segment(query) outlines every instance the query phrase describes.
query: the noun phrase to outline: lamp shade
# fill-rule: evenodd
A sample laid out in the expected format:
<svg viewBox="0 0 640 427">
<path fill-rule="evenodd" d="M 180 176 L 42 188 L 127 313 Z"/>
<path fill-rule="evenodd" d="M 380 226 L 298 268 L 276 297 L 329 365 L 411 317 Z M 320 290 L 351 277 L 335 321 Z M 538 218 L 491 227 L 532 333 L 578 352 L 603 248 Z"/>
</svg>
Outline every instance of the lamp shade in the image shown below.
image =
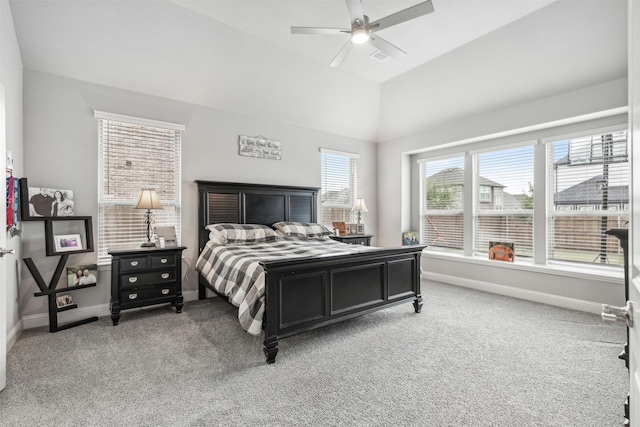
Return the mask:
<svg viewBox="0 0 640 427">
<path fill-rule="evenodd" d="M 358 198 L 354 204 L 352 211 L 363 212 L 368 212 L 365 202 L 363 198 Z"/>
<path fill-rule="evenodd" d="M 162 206 L 158 198 L 156 191 L 153 189 L 142 189 L 139 196 L 138 201 L 134 209 L 162 209 Z"/>
</svg>

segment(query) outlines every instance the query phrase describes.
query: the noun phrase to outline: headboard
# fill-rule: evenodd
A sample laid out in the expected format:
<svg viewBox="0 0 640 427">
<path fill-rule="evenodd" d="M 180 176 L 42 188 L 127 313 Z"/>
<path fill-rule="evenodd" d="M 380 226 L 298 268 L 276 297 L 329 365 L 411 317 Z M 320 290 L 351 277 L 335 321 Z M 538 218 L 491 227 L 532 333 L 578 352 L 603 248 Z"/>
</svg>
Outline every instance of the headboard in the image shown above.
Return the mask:
<svg viewBox="0 0 640 427">
<path fill-rule="evenodd" d="M 198 236 L 199 254 L 209 239 L 209 231 L 205 229 L 205 225 L 217 223 L 263 224 L 269 226 L 278 221 L 317 222 L 317 202 L 318 188 L 223 182 L 216 182 L 196 180 L 198 191 Z"/>
</svg>

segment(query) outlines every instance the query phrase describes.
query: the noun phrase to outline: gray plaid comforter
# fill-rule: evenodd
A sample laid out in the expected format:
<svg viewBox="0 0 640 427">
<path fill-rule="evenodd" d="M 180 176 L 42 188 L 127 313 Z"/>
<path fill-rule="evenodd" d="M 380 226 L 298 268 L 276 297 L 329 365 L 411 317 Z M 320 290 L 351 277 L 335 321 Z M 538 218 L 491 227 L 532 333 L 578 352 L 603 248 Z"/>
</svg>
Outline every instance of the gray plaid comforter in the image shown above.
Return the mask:
<svg viewBox="0 0 640 427">
<path fill-rule="evenodd" d="M 212 242 L 208 242 L 197 260 L 196 268 L 212 287 L 221 294 L 227 296 L 232 303 L 239 308 L 238 317 L 242 328 L 250 334 L 257 335 L 261 334 L 263 317 L 265 305 L 264 301 L 265 287 L 265 272 L 258 262 L 321 255 L 330 255 L 347 254 L 371 250 L 375 248 L 338 242 L 328 239 L 290 240 L 282 240 L 241 245 L 233 244 L 219 245 Z"/>
</svg>

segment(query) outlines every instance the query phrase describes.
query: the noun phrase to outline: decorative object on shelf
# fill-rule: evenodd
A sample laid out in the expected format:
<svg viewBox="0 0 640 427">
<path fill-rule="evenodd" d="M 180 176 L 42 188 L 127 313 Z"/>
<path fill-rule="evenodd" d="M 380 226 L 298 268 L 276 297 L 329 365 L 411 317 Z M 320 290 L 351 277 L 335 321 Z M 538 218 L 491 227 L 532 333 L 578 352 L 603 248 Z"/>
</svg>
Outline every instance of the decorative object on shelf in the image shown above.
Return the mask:
<svg viewBox="0 0 640 427">
<path fill-rule="evenodd" d="M 515 257 L 514 252 L 514 242 L 497 242 L 489 241 L 489 259 L 494 260 L 506 261 L 510 262 L 514 262 Z"/>
<path fill-rule="evenodd" d="M 155 189 L 142 189 L 140 193 L 138 201 L 134 209 L 146 209 L 145 215 L 147 231 L 147 241 L 140 246 L 145 247 L 154 247 L 155 243 L 150 241 L 153 234 L 153 226 L 155 222 L 155 215 L 150 211 L 153 209 L 162 209 L 162 206 L 159 200 Z"/>
<path fill-rule="evenodd" d="M 73 304 L 73 300 L 71 294 L 65 294 L 63 295 L 57 296 L 56 301 L 57 306 L 58 308 L 62 308 Z"/>
<path fill-rule="evenodd" d="M 358 212 L 357 213 L 357 224 L 361 224 L 361 212 L 368 212 L 365 202 L 363 198 L 358 198 L 354 204 L 352 211 Z"/>
<path fill-rule="evenodd" d="M 93 252 L 93 242 L 92 217 L 88 216 L 76 216 L 72 217 L 59 217 L 39 218 L 44 222 L 45 228 L 45 244 L 47 256 L 59 255 L 65 253 L 72 252 L 76 253 L 81 252 Z M 73 242 L 64 242 L 58 241 L 66 235 L 71 235 L 80 243 L 80 247 L 73 247 Z M 80 220 L 83 224 L 79 224 Z"/>
<path fill-rule="evenodd" d="M 87 265 L 79 265 L 67 267 L 67 286 L 71 288 L 76 286 L 88 284 L 96 284 L 97 282 L 98 273 L 97 264 L 89 264 Z"/>
<path fill-rule="evenodd" d="M 347 234 L 347 226 L 345 222 L 337 222 L 333 221 L 332 224 L 336 236 L 343 236 Z"/>
<path fill-rule="evenodd" d="M 70 252 L 83 250 L 81 238 L 79 234 L 66 234 L 64 235 L 58 235 L 54 236 L 55 248 L 56 252 Z"/>
<path fill-rule="evenodd" d="M 239 155 L 262 158 L 281 160 L 281 146 L 280 141 L 268 139 L 260 135 L 256 137 L 254 137 L 239 135 Z"/>
<path fill-rule="evenodd" d="M 73 190 L 38 187 L 28 187 L 27 177 L 19 179 L 20 195 L 20 208 L 22 220 L 40 220 L 45 218 L 62 216 L 66 217 L 74 215 L 74 199 Z"/>
<path fill-rule="evenodd" d="M 414 231 L 403 232 L 403 245 L 418 245 L 420 244 L 418 236 L 418 232 Z"/>
</svg>

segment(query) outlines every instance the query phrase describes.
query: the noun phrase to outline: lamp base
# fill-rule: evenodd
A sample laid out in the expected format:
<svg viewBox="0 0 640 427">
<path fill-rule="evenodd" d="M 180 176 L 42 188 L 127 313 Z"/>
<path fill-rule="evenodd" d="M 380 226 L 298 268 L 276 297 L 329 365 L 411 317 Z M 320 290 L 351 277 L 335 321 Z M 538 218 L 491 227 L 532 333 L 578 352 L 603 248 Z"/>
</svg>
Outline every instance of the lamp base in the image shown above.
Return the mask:
<svg viewBox="0 0 640 427">
<path fill-rule="evenodd" d="M 141 244 L 141 247 L 154 247 L 156 246 L 154 242 L 146 242 Z"/>
</svg>

